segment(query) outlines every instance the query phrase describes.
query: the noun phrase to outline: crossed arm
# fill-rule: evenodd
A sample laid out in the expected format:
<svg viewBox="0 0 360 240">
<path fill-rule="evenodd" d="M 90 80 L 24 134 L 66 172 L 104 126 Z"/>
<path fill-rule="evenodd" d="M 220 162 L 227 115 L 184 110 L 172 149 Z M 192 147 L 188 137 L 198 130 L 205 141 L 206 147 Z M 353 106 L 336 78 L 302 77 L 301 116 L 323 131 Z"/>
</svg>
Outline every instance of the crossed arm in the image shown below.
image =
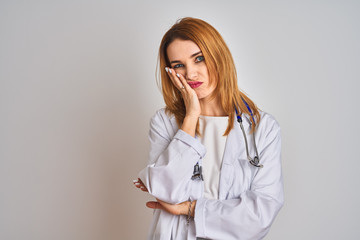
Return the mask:
<svg viewBox="0 0 360 240">
<path fill-rule="evenodd" d="M 150 201 L 145 204 L 149 208 L 156 209 L 160 209 L 166 211 L 171 214 L 176 215 L 188 215 L 189 213 L 190 201 L 186 201 L 178 204 L 170 204 L 159 199 L 155 199 L 158 201 Z M 137 180 L 133 180 L 134 185 L 139 189 L 145 192 L 149 192 L 139 177 Z M 194 200 L 191 205 L 190 212 L 191 217 L 194 217 L 195 212 L 196 200 Z"/>
</svg>

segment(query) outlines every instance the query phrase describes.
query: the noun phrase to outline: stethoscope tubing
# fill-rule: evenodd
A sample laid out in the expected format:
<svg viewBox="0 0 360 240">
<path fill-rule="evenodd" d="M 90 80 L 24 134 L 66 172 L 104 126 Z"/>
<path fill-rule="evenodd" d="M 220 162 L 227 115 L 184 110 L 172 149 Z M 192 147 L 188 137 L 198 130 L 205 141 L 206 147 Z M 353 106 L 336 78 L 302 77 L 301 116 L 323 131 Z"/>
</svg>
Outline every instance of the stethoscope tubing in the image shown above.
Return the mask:
<svg viewBox="0 0 360 240">
<path fill-rule="evenodd" d="M 262 168 L 264 166 L 261 164 L 259 164 L 260 159 L 259 156 L 256 144 L 255 137 L 255 132 L 254 130 L 252 134 L 253 136 L 253 143 L 255 150 L 256 155 L 255 156 L 254 158 L 251 158 L 249 152 L 248 148 L 248 144 L 246 134 L 242 123 L 242 119 L 239 113 L 238 112 L 236 106 L 235 109 L 237 117 L 237 121 L 239 122 L 244 138 L 247 156 L 248 161 L 249 159 L 250 164 L 256 167 Z M 242 99 L 250 113 L 253 120 L 255 123 L 255 120 L 251 109 L 247 103 L 244 99 Z M 251 123 L 250 121 L 250 125 L 252 125 Z"/>
</svg>

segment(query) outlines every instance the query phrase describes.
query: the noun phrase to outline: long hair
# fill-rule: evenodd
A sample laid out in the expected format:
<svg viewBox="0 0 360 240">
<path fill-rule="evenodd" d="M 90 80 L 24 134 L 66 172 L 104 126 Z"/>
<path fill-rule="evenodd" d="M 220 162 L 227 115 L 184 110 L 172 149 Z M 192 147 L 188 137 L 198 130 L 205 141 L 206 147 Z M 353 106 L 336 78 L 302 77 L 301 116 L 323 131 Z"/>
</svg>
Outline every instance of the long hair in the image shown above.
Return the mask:
<svg viewBox="0 0 360 240">
<path fill-rule="evenodd" d="M 161 82 L 161 88 L 166 108 L 166 112 L 174 114 L 177 123 L 180 129 L 186 114 L 186 108 L 180 92 L 173 84 L 166 72 L 165 67 L 170 65 L 167 53 L 167 48 L 175 39 L 190 40 L 197 44 L 203 54 L 209 74 L 209 81 L 216 81 L 216 86 L 212 96 L 219 96 L 223 108 L 229 117 L 228 125 L 224 135 L 228 135 L 234 124 L 235 112 L 235 107 L 239 113 L 245 113 L 250 116 L 251 114 L 244 102 L 245 100 L 252 112 L 254 119 L 250 118 L 252 123 L 251 132 L 255 130 L 257 124 L 260 120 L 260 115 L 257 107 L 252 100 L 239 90 L 237 83 L 237 75 L 234 62 L 231 54 L 225 42 L 216 29 L 206 22 L 196 18 L 187 17 L 178 20 L 165 34 L 162 39 L 159 50 L 159 62 Z M 198 126 L 196 132 L 199 133 Z"/>
</svg>

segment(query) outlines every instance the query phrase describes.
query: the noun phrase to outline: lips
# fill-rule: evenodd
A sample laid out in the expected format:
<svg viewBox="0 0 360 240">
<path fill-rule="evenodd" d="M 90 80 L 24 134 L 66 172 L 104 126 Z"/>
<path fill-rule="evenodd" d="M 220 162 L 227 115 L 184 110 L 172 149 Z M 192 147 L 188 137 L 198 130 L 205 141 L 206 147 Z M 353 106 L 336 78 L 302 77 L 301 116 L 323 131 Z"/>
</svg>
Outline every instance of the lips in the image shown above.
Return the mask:
<svg viewBox="0 0 360 240">
<path fill-rule="evenodd" d="M 188 82 L 188 83 L 190 86 L 190 87 L 194 89 L 194 88 L 198 88 L 199 86 L 203 84 L 203 82 L 193 81 L 192 82 Z"/>
</svg>

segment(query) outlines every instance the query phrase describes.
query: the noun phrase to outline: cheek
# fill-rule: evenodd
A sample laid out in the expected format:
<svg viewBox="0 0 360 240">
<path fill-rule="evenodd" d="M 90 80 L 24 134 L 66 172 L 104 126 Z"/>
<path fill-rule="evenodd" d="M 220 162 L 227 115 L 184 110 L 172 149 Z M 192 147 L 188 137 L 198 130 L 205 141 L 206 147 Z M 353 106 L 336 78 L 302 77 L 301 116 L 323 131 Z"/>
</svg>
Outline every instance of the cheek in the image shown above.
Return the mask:
<svg viewBox="0 0 360 240">
<path fill-rule="evenodd" d="M 186 73 L 184 69 L 182 68 L 178 68 L 180 69 L 174 69 L 176 73 L 178 73 L 184 76 L 185 76 Z"/>
<path fill-rule="evenodd" d="M 205 66 L 202 70 L 201 68 L 201 75 L 202 75 L 204 79 L 206 79 L 207 82 L 210 82 L 210 76 L 207 68 Z"/>
</svg>

